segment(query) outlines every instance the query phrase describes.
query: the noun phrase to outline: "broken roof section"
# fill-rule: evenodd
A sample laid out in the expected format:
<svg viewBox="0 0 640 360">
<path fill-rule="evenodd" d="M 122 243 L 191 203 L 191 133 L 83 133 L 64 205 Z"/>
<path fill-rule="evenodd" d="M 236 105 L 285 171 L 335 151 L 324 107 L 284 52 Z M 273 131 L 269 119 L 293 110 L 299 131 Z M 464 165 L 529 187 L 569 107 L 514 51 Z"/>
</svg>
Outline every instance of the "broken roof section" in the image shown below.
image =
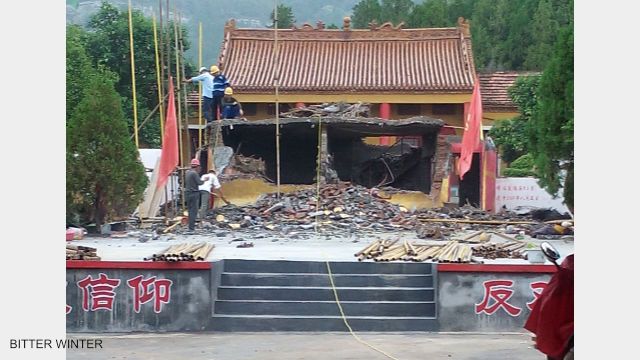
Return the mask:
<svg viewBox="0 0 640 360">
<path fill-rule="evenodd" d="M 472 91 L 475 76 L 469 23 L 460 17 L 457 27 L 443 28 L 403 29 L 388 23 L 378 26 L 372 23 L 369 29 L 351 29 L 346 17 L 344 27 L 338 30 L 326 29 L 321 23 L 316 27 L 306 24 L 298 29 L 278 29 L 278 57 L 279 91 L 283 93 L 292 92 L 334 93 L 347 92 L 413 93 L 418 92 L 441 93 L 468 93 Z M 219 62 L 227 77 L 232 80 L 234 89 L 242 93 L 273 93 L 275 68 L 274 29 L 237 29 L 234 20 L 229 20 L 225 26 L 225 32 Z"/>
<path fill-rule="evenodd" d="M 417 136 L 437 133 L 444 124 L 443 120 L 424 116 L 420 116 L 405 119 L 389 120 L 378 118 L 352 118 L 330 117 L 280 118 L 279 122 L 281 126 L 291 129 L 298 128 L 304 129 L 315 128 L 319 122 L 334 136 L 339 137 L 354 138 L 384 136 Z M 247 131 L 254 135 L 258 132 L 264 132 L 270 136 L 274 136 L 276 119 L 269 119 L 250 121 L 234 119 L 226 119 L 221 122 L 221 127 L 240 133 Z"/>
</svg>

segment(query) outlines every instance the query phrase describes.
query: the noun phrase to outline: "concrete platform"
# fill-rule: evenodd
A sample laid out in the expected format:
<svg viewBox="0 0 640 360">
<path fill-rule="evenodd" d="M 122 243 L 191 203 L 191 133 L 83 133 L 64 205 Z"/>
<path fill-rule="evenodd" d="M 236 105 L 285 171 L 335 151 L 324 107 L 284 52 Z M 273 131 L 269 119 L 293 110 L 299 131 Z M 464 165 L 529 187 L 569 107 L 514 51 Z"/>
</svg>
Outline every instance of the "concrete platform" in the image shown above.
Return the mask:
<svg viewBox="0 0 640 360">
<path fill-rule="evenodd" d="M 364 233 L 351 236 L 347 234 L 338 236 L 318 234 L 311 232 L 297 232 L 283 235 L 259 232 L 230 231 L 220 237 L 214 234 L 202 235 L 184 235 L 176 234 L 162 235 L 158 240 L 150 240 L 144 243 L 139 242 L 137 237 L 116 238 L 110 237 L 89 237 L 82 240 L 75 240 L 67 243 L 97 248 L 97 253 L 104 261 L 140 261 L 154 253 L 160 252 L 173 245 L 185 242 L 199 242 L 204 241 L 215 244 L 215 248 L 207 260 L 212 261 L 224 259 L 239 259 L 258 260 L 357 261 L 354 254 L 376 239 L 394 239 L 399 238 L 426 244 L 443 244 L 443 241 L 423 240 L 417 238 L 415 231 L 402 231 L 386 233 Z M 573 239 L 557 240 L 540 240 L 528 238 L 525 240 L 538 244 L 543 241 L 547 241 L 555 246 L 563 257 L 573 252 Z M 529 264 L 528 260 L 516 259 L 497 259 L 493 260 L 484 260 L 485 264 Z M 255 246 L 251 248 L 236 248 L 242 242 L 252 242 Z M 501 242 L 500 238 L 493 236 L 492 241 Z"/>
</svg>

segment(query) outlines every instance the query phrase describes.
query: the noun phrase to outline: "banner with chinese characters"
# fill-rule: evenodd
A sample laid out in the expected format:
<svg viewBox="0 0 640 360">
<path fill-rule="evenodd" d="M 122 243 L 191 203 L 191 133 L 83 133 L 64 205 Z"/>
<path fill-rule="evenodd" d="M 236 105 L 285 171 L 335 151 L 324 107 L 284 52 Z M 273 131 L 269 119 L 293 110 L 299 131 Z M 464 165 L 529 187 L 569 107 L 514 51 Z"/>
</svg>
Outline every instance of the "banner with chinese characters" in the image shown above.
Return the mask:
<svg viewBox="0 0 640 360">
<path fill-rule="evenodd" d="M 127 332 L 132 331 L 194 331 L 205 330 L 211 315 L 211 270 L 173 270 L 97 269 L 67 269 L 66 282 L 67 303 L 66 307 L 67 331 Z"/>
<path fill-rule="evenodd" d="M 567 212 L 568 208 L 563 203 L 563 199 L 561 195 L 555 198 L 539 186 L 536 178 L 513 178 L 500 178 L 496 179 L 496 185 L 495 197 L 496 210 L 499 211 L 503 206 L 510 210 L 519 207 L 551 208 L 563 213 Z"/>
<path fill-rule="evenodd" d="M 505 331 L 524 331 L 523 326 L 534 303 L 540 295 L 550 278 L 550 274 L 512 273 L 468 273 L 440 272 L 438 282 L 438 314 L 440 331 L 484 331 L 488 332 Z"/>
</svg>

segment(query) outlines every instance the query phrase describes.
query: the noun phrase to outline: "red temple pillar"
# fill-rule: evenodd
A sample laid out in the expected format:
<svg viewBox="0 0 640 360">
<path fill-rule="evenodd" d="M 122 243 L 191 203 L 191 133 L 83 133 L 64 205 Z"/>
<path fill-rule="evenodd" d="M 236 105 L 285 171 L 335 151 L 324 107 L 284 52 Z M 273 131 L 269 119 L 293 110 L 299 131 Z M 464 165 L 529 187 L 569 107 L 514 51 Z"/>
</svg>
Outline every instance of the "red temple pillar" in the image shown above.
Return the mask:
<svg viewBox="0 0 640 360">
<path fill-rule="evenodd" d="M 497 170 L 497 165 L 498 157 L 495 148 L 491 150 L 485 150 L 481 155 L 481 204 L 483 210 L 488 211 L 495 212 L 495 189 Z"/>
<path fill-rule="evenodd" d="M 391 119 L 390 118 L 391 112 L 391 108 L 389 103 L 381 103 L 380 106 L 380 118 L 387 120 Z M 387 136 L 381 136 L 379 144 L 382 145 L 390 145 L 389 142 L 389 137 Z"/>
</svg>

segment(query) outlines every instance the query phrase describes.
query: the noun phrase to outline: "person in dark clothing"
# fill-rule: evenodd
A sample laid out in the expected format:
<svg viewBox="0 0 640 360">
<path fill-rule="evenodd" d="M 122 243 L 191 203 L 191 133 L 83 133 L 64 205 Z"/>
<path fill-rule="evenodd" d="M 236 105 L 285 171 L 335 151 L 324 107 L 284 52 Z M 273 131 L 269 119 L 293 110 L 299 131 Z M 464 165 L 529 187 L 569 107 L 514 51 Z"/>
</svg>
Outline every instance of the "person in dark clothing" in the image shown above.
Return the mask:
<svg viewBox="0 0 640 360">
<path fill-rule="evenodd" d="M 198 159 L 193 159 L 191 162 L 191 169 L 186 172 L 185 181 L 185 193 L 188 212 L 188 220 L 189 234 L 192 234 L 195 229 L 195 223 L 198 215 L 198 211 L 200 196 L 199 185 L 204 184 L 199 175 L 200 169 L 200 163 Z"/>
<path fill-rule="evenodd" d="M 225 94 L 221 102 L 221 107 L 222 111 L 221 116 L 222 119 L 234 119 L 243 116 L 243 112 L 241 104 L 233 97 L 233 90 L 231 87 L 227 87 L 224 92 Z"/>
<path fill-rule="evenodd" d="M 226 88 L 230 86 L 230 84 L 226 77 L 221 73 L 219 69 L 216 65 L 211 65 L 210 72 L 213 77 L 213 89 L 212 94 L 213 98 L 212 107 L 212 114 L 215 120 L 219 120 L 222 114 L 221 101 L 224 96 L 224 92 Z"/>
</svg>

